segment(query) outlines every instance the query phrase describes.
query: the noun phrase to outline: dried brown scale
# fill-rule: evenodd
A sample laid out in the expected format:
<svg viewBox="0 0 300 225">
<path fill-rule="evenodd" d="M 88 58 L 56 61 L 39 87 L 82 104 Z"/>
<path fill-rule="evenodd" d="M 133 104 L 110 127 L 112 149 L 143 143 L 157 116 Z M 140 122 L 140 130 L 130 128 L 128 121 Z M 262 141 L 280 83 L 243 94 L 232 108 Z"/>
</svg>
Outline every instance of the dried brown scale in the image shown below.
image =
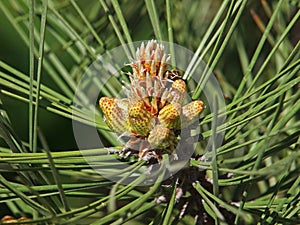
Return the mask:
<svg viewBox="0 0 300 225">
<path fill-rule="evenodd" d="M 177 184 L 176 194 L 175 198 L 176 202 L 175 206 L 179 211 L 177 216 L 179 220 L 180 219 L 187 215 L 194 217 L 195 221 L 194 224 L 201 225 L 206 225 L 215 224 L 214 220 L 205 210 L 203 204 L 205 201 L 194 187 L 193 184 L 199 182 L 201 186 L 213 194 L 213 185 L 206 175 L 206 170 L 199 170 L 197 167 L 187 166 L 175 175 L 164 181 L 160 190 L 159 189 L 159 193 L 164 193 L 155 198 L 155 202 L 158 204 L 163 204 L 169 202 L 171 198 L 172 194 L 172 188 L 163 188 L 166 187 L 173 186 L 176 182 Z M 235 216 L 232 212 L 228 211 L 221 206 L 215 205 L 222 214 L 227 224 L 233 224 Z M 193 159 L 199 160 L 203 157 L 200 156 L 194 156 Z"/>
<path fill-rule="evenodd" d="M 30 220 L 25 217 L 21 217 L 17 219 L 15 217 L 8 215 L 4 216 L 1 219 L 1 224 L 13 224 L 17 223 L 21 225 L 25 225 L 25 224 L 25 223 L 23 224 L 19 222 L 27 222 L 26 224 L 29 224 L 33 225 L 36 223 L 28 223 L 28 221 Z"/>
</svg>

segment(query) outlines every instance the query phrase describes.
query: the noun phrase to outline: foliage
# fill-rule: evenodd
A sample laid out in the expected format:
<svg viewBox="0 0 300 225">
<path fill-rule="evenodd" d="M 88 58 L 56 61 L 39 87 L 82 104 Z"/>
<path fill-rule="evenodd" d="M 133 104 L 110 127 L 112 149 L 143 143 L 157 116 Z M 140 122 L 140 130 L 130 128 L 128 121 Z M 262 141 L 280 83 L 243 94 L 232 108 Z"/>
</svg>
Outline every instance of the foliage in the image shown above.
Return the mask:
<svg viewBox="0 0 300 225">
<path fill-rule="evenodd" d="M 299 110 L 300 57 L 299 26 L 300 11 L 296 1 L 279 0 L 258 2 L 249 0 L 199 1 L 165 1 L 69 0 L 1 0 L 0 11 L 3 18 L 0 69 L 0 173 L 1 216 L 11 215 L 17 218 L 22 217 L 32 218 L 31 223 L 40 224 L 157 224 L 194 224 L 193 213 L 188 213 L 181 219 L 182 207 L 176 201 L 176 181 L 163 190 L 161 176 L 153 186 L 140 188 L 136 186 L 142 177 L 133 181 L 131 185 L 123 185 L 109 181 L 93 170 L 77 148 L 72 135 L 71 120 L 75 120 L 88 126 L 92 125 L 92 112 L 72 105 L 75 90 L 87 67 L 100 55 L 119 45 L 134 41 L 153 39 L 174 42 L 193 50 L 196 56 L 190 63 L 191 69 L 204 59 L 215 74 L 222 88 L 226 101 L 226 126 L 215 127 L 203 133 L 204 140 L 215 134 L 214 130 L 225 131 L 224 144 L 216 150 L 217 156 L 211 164 L 194 159 L 190 159 L 190 168 L 205 170 L 205 181 L 211 180 L 213 190 L 208 190 L 202 182 L 193 182 L 195 193 L 203 199 L 203 210 L 215 220 L 214 224 L 226 224 L 220 208 L 234 214 L 232 224 L 299 224 L 300 165 L 299 136 L 300 131 Z M 97 162 L 99 167 L 107 161 L 107 149 L 98 149 L 91 145 L 87 150 L 92 160 L 95 152 L 104 152 Z M 96 125 L 103 138 L 111 134 L 100 115 Z M 211 123 L 213 115 L 206 114 L 200 125 L 205 126 Z M 169 196 L 168 202 L 159 204 L 157 200 L 165 191 Z M 192 99 L 199 99 L 201 93 L 196 86 Z M 141 166 L 142 161 L 133 162 L 133 169 Z M 107 145 L 117 147 L 111 139 L 107 138 Z M 186 193 L 181 199 L 187 199 L 194 193 Z"/>
</svg>

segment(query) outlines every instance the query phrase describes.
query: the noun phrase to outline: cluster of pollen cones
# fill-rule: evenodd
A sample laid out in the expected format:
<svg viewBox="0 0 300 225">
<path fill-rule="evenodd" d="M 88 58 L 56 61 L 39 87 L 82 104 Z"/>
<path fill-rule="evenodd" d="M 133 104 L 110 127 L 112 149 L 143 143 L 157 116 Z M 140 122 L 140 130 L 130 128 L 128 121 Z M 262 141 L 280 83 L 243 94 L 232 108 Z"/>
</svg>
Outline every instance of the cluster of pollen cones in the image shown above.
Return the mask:
<svg viewBox="0 0 300 225">
<path fill-rule="evenodd" d="M 180 130 L 188 125 L 198 118 L 200 114 L 204 109 L 204 103 L 199 100 L 193 101 L 187 104 L 183 105 L 186 94 L 186 86 L 185 82 L 181 77 L 179 71 L 169 69 L 170 56 L 166 55 L 162 44 L 159 44 L 153 40 L 143 44 L 137 49 L 135 57 L 130 64 L 132 72 L 128 73 L 130 79 L 130 83 L 124 83 L 123 90 L 127 98 L 120 99 L 116 98 L 102 97 L 99 102 L 102 111 L 105 117 L 105 121 L 109 128 L 117 134 L 130 137 L 130 139 L 126 145 L 125 149 L 138 152 L 139 158 L 147 160 L 147 155 L 150 153 L 156 157 L 159 157 L 160 153 L 173 153 L 180 137 Z"/>
</svg>

